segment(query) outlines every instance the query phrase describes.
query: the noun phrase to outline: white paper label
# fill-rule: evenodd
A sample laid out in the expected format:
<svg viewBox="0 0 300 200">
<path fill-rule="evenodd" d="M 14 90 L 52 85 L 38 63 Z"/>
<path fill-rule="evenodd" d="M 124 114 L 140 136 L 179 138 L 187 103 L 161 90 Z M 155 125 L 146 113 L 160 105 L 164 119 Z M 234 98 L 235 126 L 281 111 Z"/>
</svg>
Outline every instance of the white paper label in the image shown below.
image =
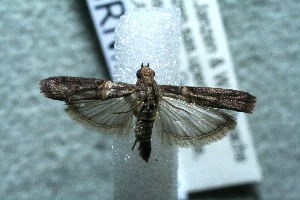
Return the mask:
<svg viewBox="0 0 300 200">
<path fill-rule="evenodd" d="M 87 2 L 89 9 L 95 28 L 99 40 L 100 46 L 101 44 L 103 54 L 111 76 L 112 77 L 114 65 L 115 65 L 114 56 L 114 30 L 119 20 L 120 16 L 124 14 L 126 9 L 126 5 L 123 1 L 117 0 L 87 0 Z"/>
<path fill-rule="evenodd" d="M 113 40 L 112 28 L 117 24 L 117 17 L 108 18 L 107 15 L 117 16 L 124 12 L 124 9 L 129 9 L 137 7 L 179 7 L 181 11 L 182 32 L 180 69 L 181 81 L 181 85 L 196 86 L 203 86 L 229 88 L 236 89 L 238 88 L 231 57 L 228 47 L 226 37 L 219 10 L 217 0 L 193 0 L 189 1 L 177 0 L 143 0 L 105 1 L 87 0 L 100 42 L 105 55 L 106 60 L 111 72 L 114 65 L 112 44 Z M 233 112 L 238 122 L 237 128 L 228 135 L 225 139 L 210 145 L 200 148 L 179 149 L 179 169 L 178 173 L 179 189 L 179 198 L 182 199 L 186 197 L 187 192 L 194 191 L 199 191 L 216 188 L 261 181 L 261 172 L 255 154 L 245 114 Z"/>
</svg>

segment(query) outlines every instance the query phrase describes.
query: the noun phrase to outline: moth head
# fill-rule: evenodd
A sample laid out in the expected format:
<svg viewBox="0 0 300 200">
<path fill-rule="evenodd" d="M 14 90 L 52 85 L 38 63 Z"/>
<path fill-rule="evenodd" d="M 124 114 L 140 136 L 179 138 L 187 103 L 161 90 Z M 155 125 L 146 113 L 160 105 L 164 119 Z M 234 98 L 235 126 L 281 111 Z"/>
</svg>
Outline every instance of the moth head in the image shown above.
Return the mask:
<svg viewBox="0 0 300 200">
<path fill-rule="evenodd" d="M 143 77 L 150 76 L 154 77 L 155 76 L 155 72 L 151 69 L 150 70 L 149 63 L 147 65 L 143 65 L 143 62 L 141 65 L 141 69 L 138 70 L 136 74 L 136 75 L 138 79 Z"/>
</svg>

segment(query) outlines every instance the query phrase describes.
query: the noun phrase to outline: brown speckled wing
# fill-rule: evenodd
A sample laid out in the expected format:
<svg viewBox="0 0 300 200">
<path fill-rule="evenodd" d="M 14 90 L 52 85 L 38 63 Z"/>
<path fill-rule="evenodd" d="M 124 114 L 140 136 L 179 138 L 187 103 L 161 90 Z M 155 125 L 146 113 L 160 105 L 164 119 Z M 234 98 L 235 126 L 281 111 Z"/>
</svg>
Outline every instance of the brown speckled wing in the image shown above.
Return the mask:
<svg viewBox="0 0 300 200">
<path fill-rule="evenodd" d="M 48 98 L 64 101 L 87 100 L 95 100 L 99 99 L 103 100 L 111 98 L 116 98 L 126 96 L 134 93 L 136 89 L 135 85 L 120 82 L 116 82 L 91 78 L 74 77 L 64 76 L 57 77 L 51 77 L 40 81 L 40 89 L 43 94 Z"/>
<path fill-rule="evenodd" d="M 214 108 L 225 109 L 232 110 L 240 112 L 251 113 L 255 106 L 256 101 L 256 97 L 252 95 L 247 92 L 229 89 L 202 87 L 173 86 L 169 85 L 159 85 L 159 92 L 161 96 L 172 97 L 170 98 L 180 99 L 189 103 L 193 103 L 198 105 L 211 107 Z"/>
</svg>

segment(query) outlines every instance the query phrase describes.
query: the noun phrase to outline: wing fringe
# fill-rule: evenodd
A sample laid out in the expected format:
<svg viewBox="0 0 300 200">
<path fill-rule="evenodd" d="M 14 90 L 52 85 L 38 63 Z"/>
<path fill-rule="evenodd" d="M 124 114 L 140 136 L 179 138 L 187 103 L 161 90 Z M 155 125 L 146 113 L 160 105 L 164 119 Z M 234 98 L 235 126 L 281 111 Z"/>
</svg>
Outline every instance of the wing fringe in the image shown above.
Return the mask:
<svg viewBox="0 0 300 200">
<path fill-rule="evenodd" d="M 125 136 L 129 134 L 131 130 L 132 118 L 129 120 L 127 126 L 118 127 L 118 126 L 112 127 L 114 126 L 109 126 L 101 124 L 97 124 L 97 123 L 91 120 L 86 118 L 79 113 L 72 105 L 68 104 L 67 103 L 67 107 L 65 109 L 66 113 L 70 116 L 69 117 L 78 123 L 91 130 L 99 131 L 108 134 L 113 134 L 123 136 Z"/>
<path fill-rule="evenodd" d="M 182 136 L 166 132 L 165 131 L 163 135 L 162 133 L 162 137 L 165 137 L 164 134 L 167 134 L 168 139 L 162 139 L 163 142 L 169 144 L 175 144 L 179 146 L 179 147 L 183 147 L 200 146 L 204 146 L 213 143 L 222 139 L 232 130 L 236 127 L 236 119 L 232 117 L 227 122 L 213 131 L 204 135 L 194 136 Z"/>
<path fill-rule="evenodd" d="M 163 143 L 170 145 L 175 144 L 180 147 L 203 146 L 217 141 L 222 139 L 227 135 L 229 131 L 235 128 L 237 123 L 235 118 L 229 114 L 220 110 L 216 108 L 211 108 L 204 106 L 200 106 L 193 103 L 187 103 L 181 100 L 168 97 L 164 97 L 165 101 L 161 101 L 159 112 L 159 117 L 155 123 L 157 129 Z"/>
</svg>

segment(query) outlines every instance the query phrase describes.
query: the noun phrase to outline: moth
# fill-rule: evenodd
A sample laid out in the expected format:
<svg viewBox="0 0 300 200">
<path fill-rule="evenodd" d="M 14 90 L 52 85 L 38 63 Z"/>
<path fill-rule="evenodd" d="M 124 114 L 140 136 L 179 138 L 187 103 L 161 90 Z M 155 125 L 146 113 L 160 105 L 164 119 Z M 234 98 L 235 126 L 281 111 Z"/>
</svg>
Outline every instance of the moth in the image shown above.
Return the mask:
<svg viewBox="0 0 300 200">
<path fill-rule="evenodd" d="M 66 76 L 52 77 L 40 81 L 40 88 L 42 93 L 47 97 L 56 100 L 64 101 L 67 105 L 66 112 L 74 119 L 78 122 L 89 127 L 95 128 L 104 133 L 108 133 L 123 136 L 127 135 L 131 132 L 133 119 L 135 119 L 135 128 L 134 126 L 135 140 L 132 151 L 139 142 L 139 154 L 147 163 L 151 153 L 151 138 L 153 127 L 155 127 L 162 141 L 167 144 L 175 144 L 181 147 L 187 147 L 199 145 L 205 145 L 221 139 L 231 130 L 235 128 L 237 119 L 219 109 L 226 109 L 240 112 L 251 113 L 255 106 L 256 98 L 247 92 L 229 89 L 202 87 L 196 87 L 165 85 L 158 85 L 155 80 L 155 72 L 150 68 L 148 63 L 146 66 L 142 64 L 140 69 L 136 72 L 137 80 L 136 84 L 131 84 L 91 78 L 71 77 Z"/>
</svg>

